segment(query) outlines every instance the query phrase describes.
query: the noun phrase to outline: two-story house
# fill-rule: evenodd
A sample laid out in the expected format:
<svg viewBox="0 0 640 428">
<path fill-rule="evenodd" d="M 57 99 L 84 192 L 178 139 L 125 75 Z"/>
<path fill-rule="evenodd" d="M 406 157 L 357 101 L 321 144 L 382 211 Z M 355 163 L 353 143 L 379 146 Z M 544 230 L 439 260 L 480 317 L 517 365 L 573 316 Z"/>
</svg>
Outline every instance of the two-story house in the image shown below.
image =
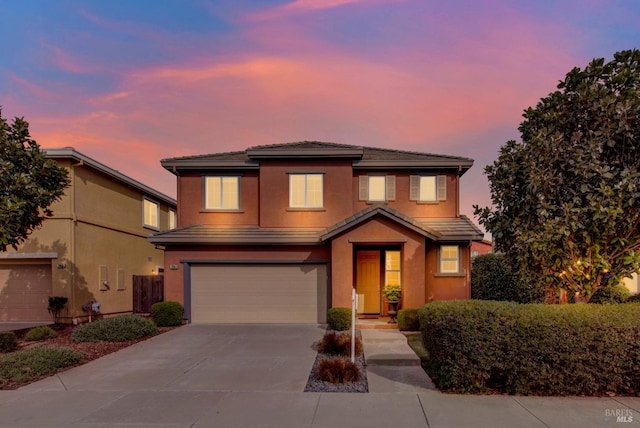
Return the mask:
<svg viewBox="0 0 640 428">
<path fill-rule="evenodd" d="M 51 206 L 54 215 L 43 222 L 16 251 L 12 249 L 0 254 L 0 322 L 50 322 L 52 318 L 48 311 L 48 297 L 61 296 L 69 299 L 60 321 L 86 321 L 91 312 L 84 309 L 91 302 L 99 302 L 101 314 L 113 314 L 131 312 L 133 308 L 133 276 L 148 276 L 159 273 L 164 263 L 163 252 L 148 242 L 147 237 L 153 233 L 175 227 L 176 200 L 110 167 L 71 148 L 44 149 L 47 159 L 52 159 L 68 170 L 70 183 L 62 198 Z"/>
<path fill-rule="evenodd" d="M 327 307 L 351 307 L 352 288 L 361 297 L 361 313 L 376 315 L 385 312 L 382 290 L 386 284 L 399 284 L 402 289 L 402 308 L 418 307 L 429 301 L 441 299 L 465 299 L 470 297 L 470 248 L 472 242 L 482 240 L 483 234 L 468 218 L 459 214 L 459 179 L 474 163 L 468 158 L 318 142 L 294 143 L 251 147 L 244 151 L 167 159 L 161 161 L 162 166 L 177 176 L 178 200 L 178 226 L 176 230 L 155 234 L 149 241 L 165 248 L 165 299 L 184 302 L 186 318 L 193 322 L 325 322 Z"/>
</svg>

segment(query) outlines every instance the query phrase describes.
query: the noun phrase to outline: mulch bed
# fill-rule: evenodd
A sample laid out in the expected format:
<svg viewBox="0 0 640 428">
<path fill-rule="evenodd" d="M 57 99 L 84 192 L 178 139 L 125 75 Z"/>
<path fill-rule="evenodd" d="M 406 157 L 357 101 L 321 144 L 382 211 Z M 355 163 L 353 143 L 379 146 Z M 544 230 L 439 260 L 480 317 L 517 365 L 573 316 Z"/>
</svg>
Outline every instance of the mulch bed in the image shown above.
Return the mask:
<svg viewBox="0 0 640 428">
<path fill-rule="evenodd" d="M 12 390 L 42 379 L 77 366 L 85 364 L 91 361 L 153 337 L 151 336 L 138 339 L 120 342 L 92 342 L 76 343 L 71 340 L 71 335 L 75 326 L 68 324 L 55 324 L 50 326 L 59 335 L 55 338 L 52 338 L 40 341 L 29 342 L 24 340 L 24 336 L 29 329 L 16 331 L 19 343 L 19 350 L 45 345 L 62 346 L 70 348 L 84 355 L 79 363 L 56 372 L 41 376 L 34 375 L 28 382 L 20 383 L 10 382 L 0 389 L 7 390 Z M 159 327 L 158 329 L 161 334 L 179 327 Z"/>
</svg>

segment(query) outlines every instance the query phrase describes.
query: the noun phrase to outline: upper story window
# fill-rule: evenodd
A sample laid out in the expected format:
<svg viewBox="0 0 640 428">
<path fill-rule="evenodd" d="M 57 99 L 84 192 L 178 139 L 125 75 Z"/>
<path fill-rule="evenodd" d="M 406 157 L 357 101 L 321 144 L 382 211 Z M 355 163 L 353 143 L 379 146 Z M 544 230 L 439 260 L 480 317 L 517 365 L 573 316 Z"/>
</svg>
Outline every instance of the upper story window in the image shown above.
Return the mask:
<svg viewBox="0 0 640 428">
<path fill-rule="evenodd" d="M 359 200 L 364 200 L 370 202 L 383 202 L 395 200 L 395 176 L 387 175 L 373 175 L 369 176 L 359 176 Z"/>
<path fill-rule="evenodd" d="M 289 174 L 289 206 L 292 208 L 323 208 L 323 174 Z"/>
<path fill-rule="evenodd" d="M 205 209 L 210 210 L 235 210 L 239 209 L 239 177 L 227 176 L 209 176 L 205 178 Z"/>
<path fill-rule="evenodd" d="M 459 246 L 455 245 L 444 245 L 440 247 L 440 273 L 459 273 Z"/>
<path fill-rule="evenodd" d="M 176 216 L 176 212 L 175 211 L 170 209 L 168 212 L 168 229 L 175 229 L 177 226 Z"/>
<path fill-rule="evenodd" d="M 159 204 L 144 197 L 143 202 L 143 226 L 148 228 L 159 229 Z"/>
<path fill-rule="evenodd" d="M 410 200 L 422 202 L 429 202 L 446 201 L 446 175 L 438 175 L 436 176 L 410 176 Z"/>
</svg>

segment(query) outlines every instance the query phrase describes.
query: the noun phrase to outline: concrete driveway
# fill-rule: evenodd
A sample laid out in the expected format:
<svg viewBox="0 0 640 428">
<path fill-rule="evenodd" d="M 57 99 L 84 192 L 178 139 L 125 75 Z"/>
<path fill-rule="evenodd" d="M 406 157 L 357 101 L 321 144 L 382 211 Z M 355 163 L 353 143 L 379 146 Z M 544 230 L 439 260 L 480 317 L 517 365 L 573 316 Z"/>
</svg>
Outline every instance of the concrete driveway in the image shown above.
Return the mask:
<svg viewBox="0 0 640 428">
<path fill-rule="evenodd" d="M 169 390 L 174 391 L 267 391 L 298 392 L 303 391 L 317 352 L 312 347 L 321 337 L 326 329 L 313 325 L 188 325 L 156 337 L 102 358 L 23 388 L 27 390 L 63 390 L 74 391 L 99 389 L 105 391 Z"/>
</svg>

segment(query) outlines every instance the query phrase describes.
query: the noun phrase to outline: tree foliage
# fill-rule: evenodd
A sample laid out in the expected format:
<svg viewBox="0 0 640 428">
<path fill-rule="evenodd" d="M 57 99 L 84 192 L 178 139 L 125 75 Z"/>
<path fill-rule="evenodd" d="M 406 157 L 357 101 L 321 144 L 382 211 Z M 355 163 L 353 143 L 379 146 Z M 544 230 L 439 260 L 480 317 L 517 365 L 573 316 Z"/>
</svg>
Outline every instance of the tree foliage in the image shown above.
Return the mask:
<svg viewBox="0 0 640 428">
<path fill-rule="evenodd" d="M 640 263 L 640 66 L 640 50 L 629 50 L 616 53 L 613 60 L 607 63 L 602 59 L 595 59 L 583 70 L 574 67 L 558 85 L 558 90 L 541 99 L 535 108 L 528 108 L 519 129 L 523 141 L 509 141 L 501 148 L 498 160 L 485 168 L 490 184 L 493 208 L 474 206 L 480 223 L 491 232 L 497 249 L 504 251 L 523 274 L 536 278 L 547 287 L 559 287 L 588 297 L 600 287 L 619 283 L 621 279 L 638 270 Z"/>
<path fill-rule="evenodd" d="M 67 170 L 58 166 L 55 161 L 46 159 L 38 144 L 30 136 L 27 122 L 22 118 L 15 118 L 13 124 L 4 119 L 0 109 L 0 251 L 4 251 L 10 246 L 17 250 L 18 245 L 25 241 L 31 231 L 40 226 L 45 218 L 52 216 L 50 205 L 60 199 L 69 183 Z"/>
</svg>

